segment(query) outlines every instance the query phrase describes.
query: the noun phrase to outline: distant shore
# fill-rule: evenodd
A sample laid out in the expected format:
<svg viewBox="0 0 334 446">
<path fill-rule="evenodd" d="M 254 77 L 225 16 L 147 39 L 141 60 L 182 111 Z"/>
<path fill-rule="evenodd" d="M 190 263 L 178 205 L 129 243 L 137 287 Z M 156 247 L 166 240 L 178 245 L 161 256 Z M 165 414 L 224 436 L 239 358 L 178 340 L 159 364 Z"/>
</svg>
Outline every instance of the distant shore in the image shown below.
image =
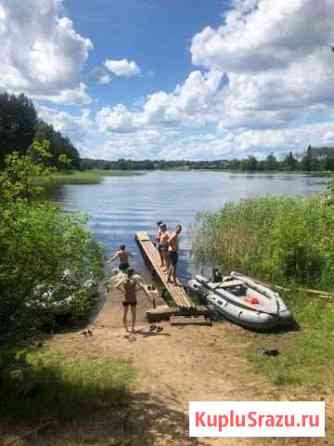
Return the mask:
<svg viewBox="0 0 334 446">
<path fill-rule="evenodd" d="M 42 186 L 47 187 L 57 185 L 63 185 L 70 184 L 75 185 L 94 184 L 98 184 L 102 182 L 104 177 L 109 176 L 136 176 L 141 175 L 144 173 L 133 171 L 111 170 L 94 170 L 59 172 L 49 175 L 51 176 L 36 178 L 36 184 Z"/>
<path fill-rule="evenodd" d="M 232 174 L 255 175 L 261 174 L 264 175 L 295 175 L 323 177 L 333 177 L 333 172 L 324 171 L 320 172 L 284 171 L 249 171 L 217 169 L 193 169 L 177 167 L 177 168 L 160 169 L 134 170 L 100 170 L 96 169 L 88 170 L 78 170 L 66 172 L 58 172 L 45 177 L 36 178 L 35 184 L 45 187 L 50 187 L 60 185 L 82 185 L 97 184 L 102 183 L 105 176 L 115 176 L 119 177 L 130 176 L 136 176 L 143 175 L 150 172 L 203 172 L 226 173 Z"/>
</svg>

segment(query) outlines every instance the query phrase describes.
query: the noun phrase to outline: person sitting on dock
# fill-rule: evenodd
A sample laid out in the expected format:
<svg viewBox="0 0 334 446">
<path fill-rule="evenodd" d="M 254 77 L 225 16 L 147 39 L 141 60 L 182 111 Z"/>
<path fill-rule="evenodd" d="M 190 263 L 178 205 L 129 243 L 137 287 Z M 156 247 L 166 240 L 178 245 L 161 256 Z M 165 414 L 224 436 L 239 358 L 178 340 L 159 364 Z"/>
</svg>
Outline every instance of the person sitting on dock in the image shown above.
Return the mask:
<svg viewBox="0 0 334 446">
<path fill-rule="evenodd" d="M 169 235 L 167 230 L 167 226 L 166 224 L 162 224 L 160 228 L 160 240 L 158 248 L 161 260 L 161 264 L 160 267 L 165 270 L 167 271 L 168 270 L 169 262 L 168 254 L 169 240 Z"/>
<path fill-rule="evenodd" d="M 129 331 L 128 328 L 127 318 L 129 306 L 130 306 L 132 319 L 131 322 L 131 330 L 134 334 L 135 330 L 136 316 L 137 294 L 137 289 L 141 287 L 150 299 L 151 299 L 150 293 L 140 281 L 135 276 L 134 270 L 132 268 L 128 268 L 126 275 L 116 286 L 117 289 L 123 288 L 124 294 L 124 299 L 122 303 L 124 308 L 123 319 L 123 324 L 127 333 Z"/>
<path fill-rule="evenodd" d="M 124 245 L 120 245 L 119 249 L 111 258 L 108 262 L 108 263 L 112 263 L 114 260 L 119 259 L 119 270 L 123 272 L 127 271 L 130 265 L 129 264 L 129 258 L 134 256 L 130 253 L 130 252 L 126 250 L 126 246 L 123 244 Z"/>
<path fill-rule="evenodd" d="M 169 247 L 168 248 L 169 266 L 167 280 L 169 282 L 171 282 L 171 278 L 174 285 L 177 285 L 176 273 L 176 269 L 178 261 L 178 242 L 179 236 L 182 230 L 182 227 L 179 223 L 176 227 L 175 232 L 174 232 L 169 236 L 168 243 Z"/>
</svg>

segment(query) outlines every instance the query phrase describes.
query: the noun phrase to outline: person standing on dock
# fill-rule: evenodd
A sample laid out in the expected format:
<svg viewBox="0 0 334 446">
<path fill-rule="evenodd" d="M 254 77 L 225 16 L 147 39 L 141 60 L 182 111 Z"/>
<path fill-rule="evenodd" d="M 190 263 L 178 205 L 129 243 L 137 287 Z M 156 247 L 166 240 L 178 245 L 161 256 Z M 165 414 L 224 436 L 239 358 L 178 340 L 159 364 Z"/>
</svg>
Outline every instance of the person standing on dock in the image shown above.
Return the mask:
<svg viewBox="0 0 334 446">
<path fill-rule="evenodd" d="M 135 332 L 136 316 L 137 294 L 137 289 L 142 288 L 149 298 L 151 298 L 150 294 L 146 289 L 143 284 L 141 284 L 134 274 L 134 270 L 132 268 L 128 268 L 126 275 L 116 286 L 117 289 L 123 288 L 124 294 L 124 299 L 122 303 L 124 311 L 123 314 L 123 324 L 126 332 L 129 332 L 128 327 L 127 317 L 129 306 L 131 310 L 132 321 L 131 319 L 131 330 L 133 334 Z"/>
<path fill-rule="evenodd" d="M 163 262 L 163 259 L 162 254 L 160 248 L 160 238 L 162 233 L 161 228 L 163 224 L 162 220 L 157 222 L 158 230 L 155 239 L 154 244 L 158 250 L 160 256 L 161 264 L 162 266 Z"/>
<path fill-rule="evenodd" d="M 163 224 L 163 222 L 162 221 L 158 221 L 157 223 L 158 229 L 155 240 L 156 244 L 159 244 L 160 240 L 161 231 L 161 227 Z"/>
<path fill-rule="evenodd" d="M 123 272 L 126 272 L 130 266 L 129 262 L 129 258 L 134 256 L 127 250 L 125 245 L 121 245 L 118 250 L 111 258 L 107 263 L 111 263 L 117 259 L 119 259 L 119 270 Z"/>
<path fill-rule="evenodd" d="M 167 281 L 170 282 L 174 283 L 174 285 L 177 285 L 176 273 L 176 269 L 178 261 L 178 244 L 179 236 L 182 230 L 182 227 L 179 223 L 176 227 L 175 232 L 174 232 L 169 236 L 168 241 L 168 249 L 169 267 L 168 272 Z"/>
<path fill-rule="evenodd" d="M 160 267 L 165 270 L 168 271 L 169 263 L 168 253 L 169 241 L 169 235 L 167 230 L 167 226 L 166 224 L 162 224 L 160 228 L 160 240 L 158 249 L 160 254 L 161 262 L 161 263 Z"/>
</svg>

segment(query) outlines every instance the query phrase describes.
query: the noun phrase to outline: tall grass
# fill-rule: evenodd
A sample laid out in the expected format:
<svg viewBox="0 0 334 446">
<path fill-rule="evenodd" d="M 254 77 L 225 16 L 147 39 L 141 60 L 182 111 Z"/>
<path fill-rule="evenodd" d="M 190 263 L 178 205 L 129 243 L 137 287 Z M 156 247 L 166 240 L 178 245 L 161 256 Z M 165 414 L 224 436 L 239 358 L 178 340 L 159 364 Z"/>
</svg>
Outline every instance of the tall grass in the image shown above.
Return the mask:
<svg viewBox="0 0 334 446">
<path fill-rule="evenodd" d="M 132 176 L 143 175 L 139 172 L 130 171 L 110 170 L 90 170 L 88 171 L 77 171 L 61 172 L 57 172 L 46 177 L 41 177 L 35 178 L 34 184 L 46 187 L 58 185 L 69 184 L 79 185 L 92 184 L 98 184 L 102 182 L 105 176 Z"/>
<path fill-rule="evenodd" d="M 290 283 L 332 291 L 334 287 L 333 279 L 334 269 L 334 240 L 332 236 L 334 229 L 334 210 L 320 195 L 312 198 L 267 197 L 243 201 L 237 204 L 229 204 L 218 212 L 199 214 L 192 231 L 192 245 L 195 262 L 212 266 L 221 265 L 225 272 L 236 270 L 253 275 L 265 280 L 282 283 Z"/>
</svg>

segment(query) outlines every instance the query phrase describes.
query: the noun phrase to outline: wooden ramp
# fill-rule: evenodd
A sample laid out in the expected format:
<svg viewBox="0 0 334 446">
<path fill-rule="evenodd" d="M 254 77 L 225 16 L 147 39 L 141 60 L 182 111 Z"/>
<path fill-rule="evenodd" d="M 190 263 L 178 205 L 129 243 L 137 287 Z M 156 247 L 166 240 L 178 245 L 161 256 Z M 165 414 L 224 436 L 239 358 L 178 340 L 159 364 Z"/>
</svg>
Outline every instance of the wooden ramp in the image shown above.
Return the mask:
<svg viewBox="0 0 334 446">
<path fill-rule="evenodd" d="M 176 286 L 172 283 L 168 283 L 166 275 L 160 267 L 160 257 L 158 251 L 153 244 L 146 232 L 137 232 L 135 236 L 136 240 L 140 247 L 145 258 L 149 263 L 154 272 L 155 272 L 169 293 L 171 297 L 177 306 L 183 308 L 187 308 L 189 309 L 194 307 L 193 303 L 187 295 L 183 287 L 181 286 Z"/>
</svg>

